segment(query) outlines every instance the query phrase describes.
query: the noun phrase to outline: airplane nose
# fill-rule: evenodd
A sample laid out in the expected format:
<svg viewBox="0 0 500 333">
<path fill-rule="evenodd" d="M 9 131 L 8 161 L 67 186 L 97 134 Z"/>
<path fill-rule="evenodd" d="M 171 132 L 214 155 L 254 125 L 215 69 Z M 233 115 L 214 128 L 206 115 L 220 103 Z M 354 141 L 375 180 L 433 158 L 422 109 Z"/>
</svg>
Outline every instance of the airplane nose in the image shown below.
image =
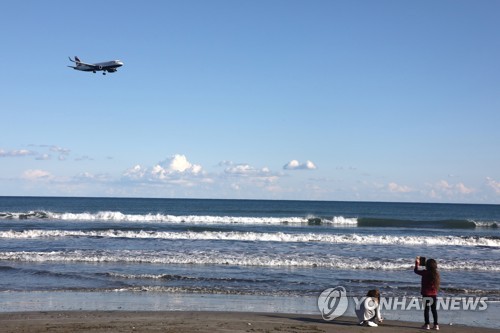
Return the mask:
<svg viewBox="0 0 500 333">
<path fill-rule="evenodd" d="M 116 61 L 116 62 L 118 65 L 122 66 L 125 64 L 121 61 Z"/>
</svg>

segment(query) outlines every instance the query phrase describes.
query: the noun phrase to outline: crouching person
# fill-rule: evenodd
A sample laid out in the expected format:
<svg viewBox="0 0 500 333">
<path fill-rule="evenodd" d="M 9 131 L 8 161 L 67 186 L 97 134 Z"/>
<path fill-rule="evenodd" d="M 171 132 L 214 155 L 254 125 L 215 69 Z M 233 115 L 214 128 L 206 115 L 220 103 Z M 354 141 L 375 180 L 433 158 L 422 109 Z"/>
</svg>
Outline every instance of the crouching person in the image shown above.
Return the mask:
<svg viewBox="0 0 500 333">
<path fill-rule="evenodd" d="M 355 310 L 357 316 L 360 321 L 359 325 L 362 325 L 372 327 L 376 327 L 379 325 L 375 322 L 381 323 L 383 320 L 381 316 L 380 307 L 380 294 L 378 290 L 369 290 L 366 297 L 362 299 L 362 300 Z"/>
</svg>

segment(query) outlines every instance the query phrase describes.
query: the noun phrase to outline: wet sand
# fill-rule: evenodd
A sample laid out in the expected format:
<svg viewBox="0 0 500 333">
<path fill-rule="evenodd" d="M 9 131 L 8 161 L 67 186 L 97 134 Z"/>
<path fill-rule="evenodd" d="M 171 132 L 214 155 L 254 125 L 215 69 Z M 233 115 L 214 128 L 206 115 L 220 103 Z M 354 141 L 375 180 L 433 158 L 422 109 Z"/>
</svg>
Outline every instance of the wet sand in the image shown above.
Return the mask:
<svg viewBox="0 0 500 333">
<path fill-rule="evenodd" d="M 329 322 L 325 321 L 318 315 L 243 312 L 169 311 L 54 311 L 45 312 L 32 312 L 0 313 L 0 332 L 52 332 L 56 333 L 63 332 L 203 332 L 211 333 L 218 332 L 287 332 L 294 333 L 345 332 L 351 333 L 372 331 L 385 332 L 425 332 L 420 328 L 421 323 L 394 321 L 387 320 L 377 328 L 358 326 L 355 318 L 347 317 L 341 317 Z M 499 332 L 495 329 L 472 327 L 457 325 L 441 325 L 441 331 L 462 333 L 467 332 L 485 333 L 490 332 Z"/>
</svg>

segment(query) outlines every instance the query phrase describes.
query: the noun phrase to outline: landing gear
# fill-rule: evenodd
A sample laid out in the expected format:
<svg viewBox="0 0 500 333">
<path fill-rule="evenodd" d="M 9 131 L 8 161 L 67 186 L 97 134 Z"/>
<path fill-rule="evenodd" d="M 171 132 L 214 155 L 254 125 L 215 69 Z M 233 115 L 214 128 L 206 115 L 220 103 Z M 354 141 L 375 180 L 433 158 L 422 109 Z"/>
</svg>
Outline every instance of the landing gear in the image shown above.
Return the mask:
<svg viewBox="0 0 500 333">
<path fill-rule="evenodd" d="M 101 73 L 104 75 L 106 75 L 106 72 Z"/>
</svg>

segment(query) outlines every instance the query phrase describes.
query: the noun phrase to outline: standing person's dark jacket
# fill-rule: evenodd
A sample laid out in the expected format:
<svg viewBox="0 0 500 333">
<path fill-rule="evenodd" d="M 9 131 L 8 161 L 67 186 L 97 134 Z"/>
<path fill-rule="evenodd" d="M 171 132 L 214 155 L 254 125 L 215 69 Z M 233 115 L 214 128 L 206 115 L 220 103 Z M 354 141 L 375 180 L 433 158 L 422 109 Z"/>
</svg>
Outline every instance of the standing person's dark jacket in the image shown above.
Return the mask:
<svg viewBox="0 0 500 333">
<path fill-rule="evenodd" d="M 436 288 L 429 271 L 427 270 L 419 270 L 419 265 L 417 260 L 415 264 L 414 272 L 419 275 L 422 276 L 421 283 L 421 295 L 424 296 L 437 296 L 438 292 L 437 288 Z"/>
</svg>

